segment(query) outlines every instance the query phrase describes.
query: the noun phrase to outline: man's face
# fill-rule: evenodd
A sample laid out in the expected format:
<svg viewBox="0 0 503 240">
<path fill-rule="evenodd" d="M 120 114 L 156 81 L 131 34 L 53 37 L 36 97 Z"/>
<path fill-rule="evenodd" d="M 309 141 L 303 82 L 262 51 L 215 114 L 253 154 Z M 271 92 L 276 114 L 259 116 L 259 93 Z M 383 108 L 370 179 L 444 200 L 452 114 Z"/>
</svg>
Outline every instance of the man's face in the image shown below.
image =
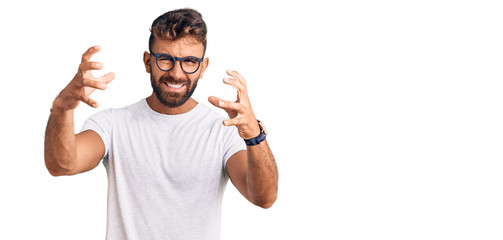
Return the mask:
<svg viewBox="0 0 503 240">
<path fill-rule="evenodd" d="M 180 65 L 180 61 L 176 61 L 175 65 L 169 72 L 164 72 L 157 67 L 156 58 L 148 53 L 144 53 L 144 60 L 147 72 L 151 74 L 151 85 L 156 96 L 160 103 L 169 108 L 175 108 L 184 104 L 192 95 L 197 85 L 198 80 L 202 77 L 208 63 L 207 57 L 200 65 L 199 69 L 194 73 L 188 74 L 183 71 Z M 201 58 L 204 50 L 203 44 L 196 41 L 190 37 L 186 37 L 175 41 L 159 39 L 155 39 L 152 49 L 153 53 L 158 54 L 168 54 L 172 56 L 181 58 L 191 56 Z"/>
</svg>

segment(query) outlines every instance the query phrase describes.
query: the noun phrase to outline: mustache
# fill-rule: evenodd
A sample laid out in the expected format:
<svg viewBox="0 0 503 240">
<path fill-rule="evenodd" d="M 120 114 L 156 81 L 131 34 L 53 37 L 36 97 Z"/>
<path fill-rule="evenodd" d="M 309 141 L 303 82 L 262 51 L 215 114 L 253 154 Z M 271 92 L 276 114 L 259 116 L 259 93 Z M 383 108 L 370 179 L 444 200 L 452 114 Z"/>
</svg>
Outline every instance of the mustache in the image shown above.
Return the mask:
<svg viewBox="0 0 503 240">
<path fill-rule="evenodd" d="M 167 75 L 163 76 L 161 76 L 160 79 L 161 82 L 167 82 L 175 84 L 184 84 L 189 85 L 190 83 L 190 81 L 188 80 L 180 79 L 176 79 L 171 76 Z"/>
</svg>

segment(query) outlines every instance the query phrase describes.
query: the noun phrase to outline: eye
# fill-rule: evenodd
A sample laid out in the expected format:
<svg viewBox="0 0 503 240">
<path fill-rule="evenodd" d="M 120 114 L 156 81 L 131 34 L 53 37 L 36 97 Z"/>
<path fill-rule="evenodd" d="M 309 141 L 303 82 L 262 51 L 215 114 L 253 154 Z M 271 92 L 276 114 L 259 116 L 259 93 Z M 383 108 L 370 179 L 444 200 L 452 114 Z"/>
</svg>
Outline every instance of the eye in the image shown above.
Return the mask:
<svg viewBox="0 0 503 240">
<path fill-rule="evenodd" d="M 162 62 L 169 61 L 173 61 L 173 58 L 169 55 L 161 55 L 158 57 L 158 61 L 164 61 Z"/>
<path fill-rule="evenodd" d="M 184 59 L 184 63 L 187 64 L 194 64 L 194 65 L 198 63 L 198 60 L 194 57 L 188 57 Z"/>
</svg>

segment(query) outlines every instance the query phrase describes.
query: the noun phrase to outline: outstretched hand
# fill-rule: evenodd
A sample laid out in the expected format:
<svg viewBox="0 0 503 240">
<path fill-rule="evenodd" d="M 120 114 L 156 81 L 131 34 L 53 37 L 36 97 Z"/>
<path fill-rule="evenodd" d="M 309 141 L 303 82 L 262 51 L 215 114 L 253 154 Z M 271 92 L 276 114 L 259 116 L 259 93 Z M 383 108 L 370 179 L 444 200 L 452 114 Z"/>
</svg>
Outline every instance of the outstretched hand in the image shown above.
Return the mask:
<svg viewBox="0 0 503 240">
<path fill-rule="evenodd" d="M 88 49 L 82 56 L 82 60 L 77 73 L 69 84 L 63 89 L 54 102 L 54 106 L 66 110 L 71 110 L 76 108 L 81 101 L 94 108 L 98 107 L 98 103 L 89 97 L 92 92 L 96 89 L 104 90 L 107 88 L 107 84 L 111 82 L 115 77 L 114 73 L 109 73 L 97 78 L 92 75 L 91 70 L 99 70 L 103 68 L 103 63 L 89 61 L 93 55 L 100 51 L 101 47 L 99 46 L 95 46 Z"/>
<path fill-rule="evenodd" d="M 223 82 L 234 87 L 237 91 L 237 101 L 225 101 L 213 96 L 208 97 L 208 101 L 215 106 L 225 110 L 230 118 L 223 121 L 223 125 L 228 126 L 237 126 L 239 135 L 244 139 L 249 139 L 257 137 L 260 133 L 260 129 L 252 109 L 249 99 L 245 79 L 236 71 L 227 70 L 227 74 L 234 78 L 224 78 Z"/>
</svg>

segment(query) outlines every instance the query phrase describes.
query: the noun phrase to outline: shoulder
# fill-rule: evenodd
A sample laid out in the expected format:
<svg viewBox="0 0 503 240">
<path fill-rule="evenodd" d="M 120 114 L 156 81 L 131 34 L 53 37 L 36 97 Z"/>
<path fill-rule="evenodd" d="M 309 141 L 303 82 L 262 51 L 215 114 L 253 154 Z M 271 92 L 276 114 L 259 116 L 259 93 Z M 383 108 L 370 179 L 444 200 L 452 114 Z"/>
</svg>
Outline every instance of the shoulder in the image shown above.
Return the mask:
<svg viewBox="0 0 503 240">
<path fill-rule="evenodd" d="M 100 125 L 107 124 L 112 124 L 116 120 L 131 119 L 132 116 L 137 116 L 142 114 L 138 114 L 142 111 L 141 101 L 133 104 L 125 107 L 117 108 L 111 108 L 102 110 L 94 114 L 87 119 L 87 122 L 92 122 L 96 123 Z"/>
<path fill-rule="evenodd" d="M 230 141 L 238 141 L 243 142 L 239 135 L 235 126 L 227 126 L 223 125 L 223 121 L 229 117 L 217 111 L 211 108 L 206 105 L 200 103 L 200 122 L 204 124 L 204 128 L 211 130 L 211 134 L 216 134 L 221 140 L 225 142 Z"/>
<path fill-rule="evenodd" d="M 226 119 L 225 118 L 224 116 L 208 106 L 202 103 L 198 103 L 198 115 L 200 119 L 200 121 L 213 126 L 218 126 L 224 127 L 222 121 Z"/>
<path fill-rule="evenodd" d="M 140 114 L 143 110 L 144 112 L 144 108 L 142 100 L 140 101 L 135 103 L 124 107 L 116 108 L 111 108 L 102 110 L 92 116 L 104 116 L 115 117 L 119 117 L 130 114 Z"/>
</svg>

